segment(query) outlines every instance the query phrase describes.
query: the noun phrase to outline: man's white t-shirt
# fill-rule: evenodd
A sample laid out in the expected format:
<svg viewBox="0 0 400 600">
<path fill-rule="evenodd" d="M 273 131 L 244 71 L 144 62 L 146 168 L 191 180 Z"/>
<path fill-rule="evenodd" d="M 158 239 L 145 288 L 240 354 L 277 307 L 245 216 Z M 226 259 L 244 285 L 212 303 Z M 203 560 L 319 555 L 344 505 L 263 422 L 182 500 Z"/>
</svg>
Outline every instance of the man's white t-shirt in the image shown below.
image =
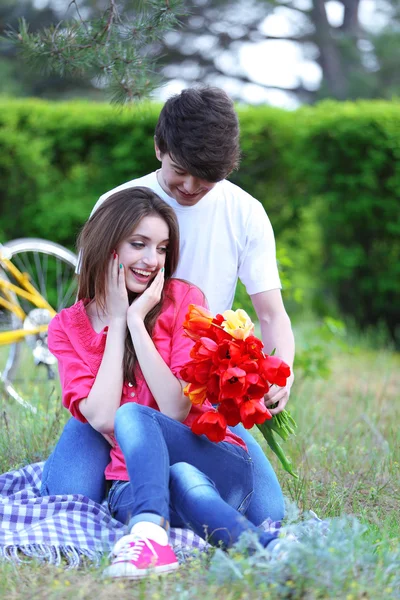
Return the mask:
<svg viewBox="0 0 400 600">
<path fill-rule="evenodd" d="M 219 182 L 195 206 L 182 206 L 174 199 L 166 194 L 157 181 L 156 172 L 123 184 L 102 195 L 93 209 L 92 214 L 108 196 L 118 191 L 137 186 L 149 187 L 176 211 L 180 230 L 180 260 L 175 276 L 196 284 L 204 293 L 208 301 L 212 314 L 220 313 L 232 306 L 238 277 L 243 282 L 249 295 L 271 290 L 281 288 L 276 259 L 274 234 L 268 217 L 261 203 L 237 186 L 226 180 Z"/>
</svg>

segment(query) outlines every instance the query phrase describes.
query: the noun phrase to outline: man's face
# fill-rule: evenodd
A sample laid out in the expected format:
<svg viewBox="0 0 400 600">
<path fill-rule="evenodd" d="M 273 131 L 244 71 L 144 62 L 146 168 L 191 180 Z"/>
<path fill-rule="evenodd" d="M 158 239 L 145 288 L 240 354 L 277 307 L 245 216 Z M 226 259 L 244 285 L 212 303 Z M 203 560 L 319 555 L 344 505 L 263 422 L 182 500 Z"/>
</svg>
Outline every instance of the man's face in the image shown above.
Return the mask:
<svg viewBox="0 0 400 600">
<path fill-rule="evenodd" d="M 155 148 L 156 154 L 161 163 L 161 169 L 158 173 L 159 179 L 159 183 L 164 191 L 170 196 L 174 198 L 180 205 L 187 206 L 192 206 L 198 203 L 217 183 L 197 178 L 189 173 L 172 159 L 169 154 L 162 154 L 156 144 Z"/>
</svg>

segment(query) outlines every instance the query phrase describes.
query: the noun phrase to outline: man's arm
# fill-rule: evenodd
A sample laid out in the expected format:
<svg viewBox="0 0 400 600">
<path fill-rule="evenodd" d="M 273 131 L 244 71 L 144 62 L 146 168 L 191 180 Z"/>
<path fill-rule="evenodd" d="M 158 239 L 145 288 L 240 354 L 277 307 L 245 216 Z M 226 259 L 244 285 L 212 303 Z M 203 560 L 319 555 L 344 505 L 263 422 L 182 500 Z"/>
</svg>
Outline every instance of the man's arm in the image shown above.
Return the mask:
<svg viewBox="0 0 400 600">
<path fill-rule="evenodd" d="M 280 288 L 268 291 L 250 295 L 255 310 L 260 323 L 262 338 L 264 345 L 264 349 L 267 354 L 271 353 L 275 347 L 276 351 L 275 354 L 290 366 L 292 372 L 287 381 L 287 385 L 283 388 L 273 386 L 269 392 L 265 397 L 265 404 L 269 407 L 278 402 L 278 407 L 269 410 L 272 414 L 276 414 L 282 411 L 285 407 L 288 401 L 292 384 L 294 380 L 293 365 L 295 350 L 294 338 L 289 317 L 285 309 L 282 298 Z"/>
</svg>

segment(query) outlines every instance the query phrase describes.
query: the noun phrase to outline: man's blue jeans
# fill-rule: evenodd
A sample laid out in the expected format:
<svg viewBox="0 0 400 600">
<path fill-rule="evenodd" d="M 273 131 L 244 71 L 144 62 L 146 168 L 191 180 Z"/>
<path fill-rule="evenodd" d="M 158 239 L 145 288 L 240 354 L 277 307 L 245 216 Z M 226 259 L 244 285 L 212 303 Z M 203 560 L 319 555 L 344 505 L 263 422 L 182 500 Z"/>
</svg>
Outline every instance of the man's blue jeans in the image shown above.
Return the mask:
<svg viewBox="0 0 400 600">
<path fill-rule="evenodd" d="M 83 424 L 72 417 L 67 423 L 55 448 L 44 466 L 41 495 L 70 494 L 82 494 L 100 503 L 104 500 L 106 493 L 106 482 L 104 478 L 104 471 L 110 459 L 110 446 L 103 436 L 88 424 Z M 254 464 L 254 490 L 245 515 L 252 523 L 259 525 L 267 518 L 277 521 L 282 520 L 284 513 L 284 504 L 282 492 L 275 474 L 261 448 L 248 430 L 241 425 L 231 429 L 244 440 Z M 170 478 L 172 482 L 185 474 L 182 470 L 176 469 L 176 476 Z"/>
</svg>

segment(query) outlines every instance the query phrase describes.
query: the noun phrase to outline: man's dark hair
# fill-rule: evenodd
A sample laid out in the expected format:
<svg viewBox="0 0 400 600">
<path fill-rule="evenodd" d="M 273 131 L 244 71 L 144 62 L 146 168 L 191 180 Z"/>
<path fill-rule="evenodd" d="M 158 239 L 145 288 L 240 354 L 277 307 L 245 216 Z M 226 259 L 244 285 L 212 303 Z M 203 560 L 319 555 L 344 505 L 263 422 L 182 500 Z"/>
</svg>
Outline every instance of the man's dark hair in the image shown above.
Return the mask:
<svg viewBox="0 0 400 600">
<path fill-rule="evenodd" d="M 155 141 L 162 154 L 169 153 L 172 159 L 180 166 L 193 176 L 212 182 L 217 182 L 227 177 L 238 165 L 240 156 L 239 141 L 239 125 L 238 118 L 231 100 L 223 90 L 213 87 L 203 87 L 186 89 L 179 94 L 171 97 L 165 104 L 160 114 L 155 131 Z"/>
</svg>

